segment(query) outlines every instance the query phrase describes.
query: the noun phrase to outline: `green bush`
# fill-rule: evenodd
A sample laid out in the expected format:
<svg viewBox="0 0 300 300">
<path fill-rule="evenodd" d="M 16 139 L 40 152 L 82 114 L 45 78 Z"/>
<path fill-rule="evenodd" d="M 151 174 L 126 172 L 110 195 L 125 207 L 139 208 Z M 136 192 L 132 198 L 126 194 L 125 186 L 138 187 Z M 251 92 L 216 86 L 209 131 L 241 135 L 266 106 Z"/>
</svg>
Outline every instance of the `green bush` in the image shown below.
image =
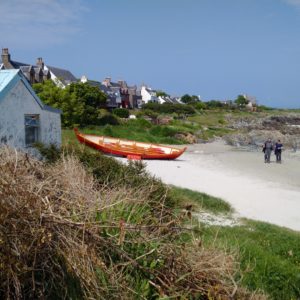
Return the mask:
<svg viewBox="0 0 300 300">
<path fill-rule="evenodd" d="M 42 143 L 35 143 L 34 146 L 40 153 L 45 160 L 46 162 L 51 163 L 55 162 L 60 158 L 62 151 L 56 145 L 52 144 L 48 146 Z"/>
<path fill-rule="evenodd" d="M 185 115 L 191 115 L 195 113 L 195 109 L 191 106 L 189 105 L 177 104 L 165 103 L 163 104 L 155 103 L 151 102 L 153 103 L 148 103 L 144 105 L 143 105 L 142 109 L 145 110 L 151 110 L 160 113 L 168 114 L 175 113 Z"/>
<path fill-rule="evenodd" d="M 107 114 L 109 115 L 105 115 L 98 120 L 98 125 L 102 125 L 100 126 L 107 125 L 119 125 L 120 123 L 118 117 L 115 116 L 111 114 Z"/>
<path fill-rule="evenodd" d="M 106 105 L 107 96 L 97 87 L 91 86 L 87 83 L 73 83 L 69 85 L 64 89 L 58 87 L 50 80 L 48 80 L 43 83 L 34 84 L 33 87 L 38 95 L 44 103 L 51 106 L 62 110 L 62 123 L 64 127 L 72 127 L 76 124 L 80 124 L 80 126 L 92 125 L 96 125 L 99 117 L 99 110 L 104 108 Z"/>
<path fill-rule="evenodd" d="M 138 112 L 137 117 L 139 118 L 143 118 L 145 116 L 149 117 L 153 119 L 157 119 L 157 118 L 159 114 L 150 109 L 146 109 L 146 108 Z"/>
<path fill-rule="evenodd" d="M 193 107 L 198 110 L 203 110 L 207 109 L 207 104 L 203 102 L 196 102 L 192 104 Z"/>
<path fill-rule="evenodd" d="M 129 116 L 129 110 L 124 108 L 117 108 L 113 110 L 113 114 L 121 118 L 128 118 Z"/>
</svg>

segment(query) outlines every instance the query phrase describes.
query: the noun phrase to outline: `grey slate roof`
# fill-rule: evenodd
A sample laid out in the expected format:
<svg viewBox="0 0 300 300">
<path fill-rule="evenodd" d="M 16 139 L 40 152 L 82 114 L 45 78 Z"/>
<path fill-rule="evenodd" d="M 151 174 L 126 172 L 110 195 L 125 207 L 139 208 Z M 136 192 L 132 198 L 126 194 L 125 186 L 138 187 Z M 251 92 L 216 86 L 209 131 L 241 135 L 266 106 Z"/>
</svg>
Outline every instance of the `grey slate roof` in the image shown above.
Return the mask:
<svg viewBox="0 0 300 300">
<path fill-rule="evenodd" d="M 50 71 L 59 79 L 66 85 L 72 83 L 70 82 L 75 82 L 79 81 L 77 79 L 70 71 L 63 69 L 50 66 L 47 66 Z M 16 69 L 20 69 L 23 71 L 28 72 L 31 65 L 26 63 L 14 61 L 15 60 L 10 60 L 11 65 Z M 2 60 L 0 56 L 0 67 L 2 64 Z M 39 66 L 34 66 L 36 65 L 32 66 L 38 71 L 36 68 L 39 68 Z M 43 74 L 47 74 L 47 72 Z"/>
<path fill-rule="evenodd" d="M 108 107 L 112 108 L 117 107 L 116 96 L 113 88 L 108 87 L 100 82 L 92 80 L 89 80 L 86 82 L 92 86 L 98 87 L 102 92 L 106 94 L 107 98 L 107 107 Z M 118 89 L 119 91 L 119 88 Z"/>
<path fill-rule="evenodd" d="M 118 83 L 112 82 L 110 82 L 110 86 L 113 87 L 118 88 L 116 87 L 120 88 L 122 86 Z"/>
<path fill-rule="evenodd" d="M 28 64 L 20 62 L 12 61 L 12 60 L 9 62 L 13 65 L 15 69 L 20 69 L 21 66 L 30 66 Z"/>
<path fill-rule="evenodd" d="M 24 63 L 11 60 L 10 61 L 10 62 L 15 69 L 20 69 L 21 66 L 29 66 L 28 64 Z M 2 65 L 2 60 L 0 56 L 0 65 Z"/>
<path fill-rule="evenodd" d="M 23 72 L 29 72 L 31 68 L 31 66 L 27 65 L 25 66 L 20 66 L 20 68 L 19 69 Z"/>
<path fill-rule="evenodd" d="M 153 89 L 146 88 L 146 91 L 151 94 L 155 93 L 155 95 L 157 91 L 155 90 L 151 90 Z"/>
<path fill-rule="evenodd" d="M 50 66 L 47 65 L 47 68 L 60 80 L 65 84 L 67 85 L 73 82 L 77 82 L 78 81 L 76 77 L 69 71 L 67 70 L 54 67 Z"/>
</svg>

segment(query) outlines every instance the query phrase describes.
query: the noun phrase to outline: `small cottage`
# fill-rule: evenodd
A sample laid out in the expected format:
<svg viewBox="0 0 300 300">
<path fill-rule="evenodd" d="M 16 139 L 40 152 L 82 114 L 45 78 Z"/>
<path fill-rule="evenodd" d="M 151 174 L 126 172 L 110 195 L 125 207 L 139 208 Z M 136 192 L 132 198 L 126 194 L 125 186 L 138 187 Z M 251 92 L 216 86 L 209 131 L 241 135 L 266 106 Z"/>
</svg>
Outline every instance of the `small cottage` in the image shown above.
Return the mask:
<svg viewBox="0 0 300 300">
<path fill-rule="evenodd" d="M 44 104 L 35 93 L 28 81 L 21 71 L 16 69 L 0 70 L 0 144 L 6 144 L 21 149 L 25 149 L 29 148 L 36 142 L 41 142 L 47 145 L 54 144 L 59 147 L 61 144 L 61 111 L 48 106 Z"/>
</svg>

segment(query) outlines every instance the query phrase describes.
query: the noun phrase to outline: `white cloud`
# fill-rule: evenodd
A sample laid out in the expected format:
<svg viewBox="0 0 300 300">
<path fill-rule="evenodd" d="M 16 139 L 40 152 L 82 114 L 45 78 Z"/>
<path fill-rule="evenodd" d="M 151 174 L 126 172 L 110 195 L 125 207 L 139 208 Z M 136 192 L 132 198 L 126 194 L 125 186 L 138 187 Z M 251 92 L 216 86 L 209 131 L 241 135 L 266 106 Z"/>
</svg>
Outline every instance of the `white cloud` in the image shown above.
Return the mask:
<svg viewBox="0 0 300 300">
<path fill-rule="evenodd" d="M 1 46 L 18 46 L 22 45 L 28 47 L 32 44 L 36 45 L 41 44 L 47 45 L 60 43 L 72 36 L 80 30 L 80 26 L 79 26 L 81 15 L 86 9 L 82 4 L 81 0 L 16 0 L 4 1 L 0 0 L 0 28 Z"/>
<path fill-rule="evenodd" d="M 300 8 L 300 0 L 282 0 L 286 3 Z"/>
</svg>

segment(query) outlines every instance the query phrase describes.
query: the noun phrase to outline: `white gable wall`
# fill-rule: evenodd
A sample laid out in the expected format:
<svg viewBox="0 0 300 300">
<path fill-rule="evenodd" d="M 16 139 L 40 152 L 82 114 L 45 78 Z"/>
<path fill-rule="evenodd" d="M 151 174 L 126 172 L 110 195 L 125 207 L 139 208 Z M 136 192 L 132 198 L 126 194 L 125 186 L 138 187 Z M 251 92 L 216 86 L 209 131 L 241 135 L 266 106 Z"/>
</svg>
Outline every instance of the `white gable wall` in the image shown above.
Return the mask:
<svg viewBox="0 0 300 300">
<path fill-rule="evenodd" d="M 35 114 L 39 115 L 40 123 L 40 141 L 45 144 L 55 144 L 60 147 L 61 141 L 61 131 L 60 114 L 45 110 L 42 109 L 25 86 L 21 80 L 5 95 L 4 99 L 0 100 L 0 143 L 4 143 L 17 148 L 25 148 L 25 114 Z"/>
<path fill-rule="evenodd" d="M 142 86 L 141 90 L 141 94 L 143 103 L 147 103 L 151 100 L 151 96 L 149 92 L 147 91 L 145 86 Z"/>
<path fill-rule="evenodd" d="M 152 102 L 159 102 L 158 98 L 156 97 L 156 93 L 151 91 L 150 93 L 145 86 L 142 86 L 141 90 L 141 94 L 143 103 L 147 103 L 151 101 Z"/>
</svg>

